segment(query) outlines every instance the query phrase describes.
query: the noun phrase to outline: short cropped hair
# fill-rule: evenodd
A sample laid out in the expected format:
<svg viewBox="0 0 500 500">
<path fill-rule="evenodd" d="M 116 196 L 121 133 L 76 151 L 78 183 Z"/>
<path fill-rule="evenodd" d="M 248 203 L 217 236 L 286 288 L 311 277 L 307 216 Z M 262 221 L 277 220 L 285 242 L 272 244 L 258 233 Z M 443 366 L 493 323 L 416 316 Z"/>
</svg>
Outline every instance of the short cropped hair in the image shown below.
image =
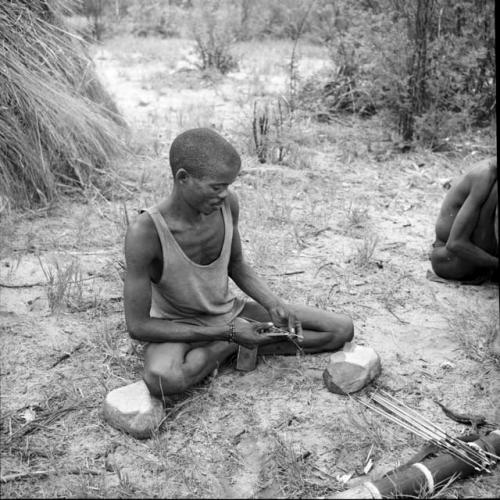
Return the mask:
<svg viewBox="0 0 500 500">
<path fill-rule="evenodd" d="M 233 146 L 219 134 L 213 130 L 208 128 L 194 128 L 186 131 L 177 136 L 172 143 L 170 148 L 169 157 L 172 173 L 174 177 L 179 169 L 184 169 L 190 174 L 198 178 L 202 178 L 210 174 L 216 167 L 225 166 L 235 167 L 239 168 L 241 164 L 240 156 Z"/>
</svg>

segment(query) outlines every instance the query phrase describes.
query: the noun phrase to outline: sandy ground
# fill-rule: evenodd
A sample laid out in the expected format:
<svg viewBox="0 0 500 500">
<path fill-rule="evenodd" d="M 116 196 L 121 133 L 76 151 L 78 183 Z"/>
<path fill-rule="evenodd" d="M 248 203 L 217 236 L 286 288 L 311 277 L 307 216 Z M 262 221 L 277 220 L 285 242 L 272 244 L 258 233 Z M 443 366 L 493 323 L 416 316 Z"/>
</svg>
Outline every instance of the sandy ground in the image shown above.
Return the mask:
<svg viewBox="0 0 500 500">
<path fill-rule="evenodd" d="M 498 324 L 498 286 L 490 283 L 476 286 L 430 280 L 428 253 L 433 237 L 433 224 L 445 191 L 444 180 L 458 176 L 471 162 L 495 150 L 491 139 L 473 138 L 457 153 L 445 155 L 419 150 L 405 156 L 372 148 L 381 142 L 378 122 L 346 122 L 346 126 L 305 123 L 296 134 L 302 138 L 293 154 L 303 159 L 300 165 L 261 165 L 250 154 L 252 100 L 286 92 L 285 68 L 269 64 L 268 73 L 260 75 L 249 56 L 240 70 L 216 81 L 198 77 L 187 44 L 174 40 L 169 62 L 146 59 L 141 51 L 132 52 L 126 64 L 117 55 L 116 45 L 99 49 L 95 58 L 98 70 L 131 128 L 132 157 L 121 166 L 122 189 L 109 199 L 90 192 L 85 199 L 62 203 L 46 211 L 14 216 L 0 224 L 3 245 L 0 266 L 0 288 L 2 437 L 10 439 L 2 452 L 2 474 L 27 473 L 21 480 L 1 485 L 4 496 L 206 496 L 223 498 L 328 496 L 368 478 L 361 472 L 368 450 L 374 446 L 374 466 L 369 476 L 375 478 L 407 460 L 423 442 L 325 389 L 321 378 L 329 355 L 261 359 L 258 368 L 249 374 L 236 373 L 230 365 L 187 397 L 173 401 L 161 433 L 142 443 L 115 431 L 100 419 L 100 405 L 107 391 L 140 378 L 141 354 L 128 339 L 123 318 L 121 267 L 125 208 L 131 218 L 135 210 L 160 198 L 170 186 L 167 174 L 168 143 L 179 131 L 192 126 L 212 125 L 236 142 L 244 158 L 244 170 L 234 186 L 242 206 L 241 231 L 247 257 L 283 298 L 349 314 L 354 319 L 356 343 L 372 346 L 381 355 L 383 371 L 377 382 L 456 436 L 467 428 L 448 419 L 433 401 L 437 400 L 458 411 L 484 415 L 491 422 L 500 420 L 499 364 L 489 353 L 489 343 Z M 449 487 L 446 495 L 489 497 L 500 490 L 499 470 Z M 61 273 L 73 261 L 79 270 L 76 284 L 59 312 L 51 309 Z M 55 417 L 14 440 L 11 433 L 50 414 Z M 301 73 L 324 66 L 324 59 L 302 57 Z M 348 483 L 341 476 L 354 474 Z"/>
</svg>

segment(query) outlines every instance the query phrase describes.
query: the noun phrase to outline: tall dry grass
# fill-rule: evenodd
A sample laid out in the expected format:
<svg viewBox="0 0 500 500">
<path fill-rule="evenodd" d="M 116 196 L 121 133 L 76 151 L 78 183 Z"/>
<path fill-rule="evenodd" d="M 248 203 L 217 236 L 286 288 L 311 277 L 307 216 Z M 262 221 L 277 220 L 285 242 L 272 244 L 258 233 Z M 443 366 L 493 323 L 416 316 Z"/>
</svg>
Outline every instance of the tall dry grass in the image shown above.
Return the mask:
<svg viewBox="0 0 500 500">
<path fill-rule="evenodd" d="M 9 0 L 0 4 L 0 129 L 0 207 L 28 207 L 49 202 L 62 192 L 78 190 L 95 181 L 110 164 L 111 158 L 121 150 L 121 129 L 124 125 L 110 96 L 97 80 L 92 63 L 81 40 L 65 29 L 61 19 L 63 4 L 60 0 L 39 0 L 28 2 Z"/>
</svg>

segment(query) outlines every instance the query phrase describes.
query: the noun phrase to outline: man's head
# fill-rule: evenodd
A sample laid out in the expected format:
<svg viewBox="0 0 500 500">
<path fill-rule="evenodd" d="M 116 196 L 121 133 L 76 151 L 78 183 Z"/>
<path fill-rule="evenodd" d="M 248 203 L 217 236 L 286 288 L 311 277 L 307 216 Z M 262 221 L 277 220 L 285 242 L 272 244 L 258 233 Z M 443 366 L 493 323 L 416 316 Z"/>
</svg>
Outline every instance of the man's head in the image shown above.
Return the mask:
<svg viewBox="0 0 500 500">
<path fill-rule="evenodd" d="M 213 130 L 205 128 L 199 128 L 186 131 L 177 136 L 170 147 L 170 163 L 175 184 L 185 202 L 193 208 L 203 213 L 208 214 L 220 207 L 228 193 L 228 187 L 236 178 L 240 170 L 241 164 L 240 156 L 231 144 Z"/>
<path fill-rule="evenodd" d="M 201 178 L 213 175 L 216 170 L 226 169 L 239 171 L 241 165 L 241 161 L 239 155 L 233 146 L 215 131 L 208 128 L 197 128 L 188 130 L 182 133 L 175 138 L 170 149 L 170 167 L 175 181 L 178 170 L 183 169 L 189 174 L 197 178 Z"/>
</svg>

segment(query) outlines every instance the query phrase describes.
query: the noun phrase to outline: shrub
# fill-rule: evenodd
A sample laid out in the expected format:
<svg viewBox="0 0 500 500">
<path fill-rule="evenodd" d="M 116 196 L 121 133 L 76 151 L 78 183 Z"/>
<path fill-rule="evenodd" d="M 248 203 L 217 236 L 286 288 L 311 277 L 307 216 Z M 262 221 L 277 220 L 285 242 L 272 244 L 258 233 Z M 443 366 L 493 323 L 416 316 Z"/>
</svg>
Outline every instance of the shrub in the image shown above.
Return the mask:
<svg viewBox="0 0 500 500">
<path fill-rule="evenodd" d="M 130 6 L 127 10 L 127 17 L 132 21 L 132 27 L 131 31 L 138 36 L 159 36 L 165 38 L 170 37 L 179 36 L 181 32 L 181 25 L 183 22 L 184 11 L 176 6 L 165 1 L 142 0 Z"/>
<path fill-rule="evenodd" d="M 234 17 L 236 14 L 236 10 L 228 0 L 204 0 L 193 2 L 193 8 L 192 15 L 190 19 L 192 32 L 195 42 L 195 49 L 200 59 L 199 67 L 203 70 L 211 69 L 215 69 L 224 74 L 237 68 L 238 64 L 235 57 L 231 52 L 231 48 L 237 39 L 235 28 Z"/>
<path fill-rule="evenodd" d="M 113 155 L 121 151 L 120 125 L 124 125 L 110 97 L 96 78 L 91 61 L 87 55 L 81 42 L 64 29 L 59 14 L 60 3 L 47 0 L 31 1 L 11 0 L 0 5 L 0 33 L 2 60 L 0 67 L 0 153 L 0 196 L 14 207 L 26 207 L 49 202 L 62 192 L 78 190 L 95 181 L 109 165 Z"/>
<path fill-rule="evenodd" d="M 373 0 L 369 2 L 350 2 L 340 0 L 334 3 L 321 1 L 313 16 L 317 38 L 329 45 L 332 64 L 331 70 L 305 82 L 300 94 L 302 104 L 320 119 L 329 119 L 333 114 L 349 112 L 366 116 L 383 109 L 390 111 L 390 117 L 406 141 L 415 140 L 431 147 L 439 147 L 445 138 L 474 126 L 487 126 L 496 115 L 496 83 L 495 38 L 493 16 L 494 2 L 476 2 L 469 0 L 454 3 L 449 0 L 402 2 L 391 0 Z"/>
</svg>

